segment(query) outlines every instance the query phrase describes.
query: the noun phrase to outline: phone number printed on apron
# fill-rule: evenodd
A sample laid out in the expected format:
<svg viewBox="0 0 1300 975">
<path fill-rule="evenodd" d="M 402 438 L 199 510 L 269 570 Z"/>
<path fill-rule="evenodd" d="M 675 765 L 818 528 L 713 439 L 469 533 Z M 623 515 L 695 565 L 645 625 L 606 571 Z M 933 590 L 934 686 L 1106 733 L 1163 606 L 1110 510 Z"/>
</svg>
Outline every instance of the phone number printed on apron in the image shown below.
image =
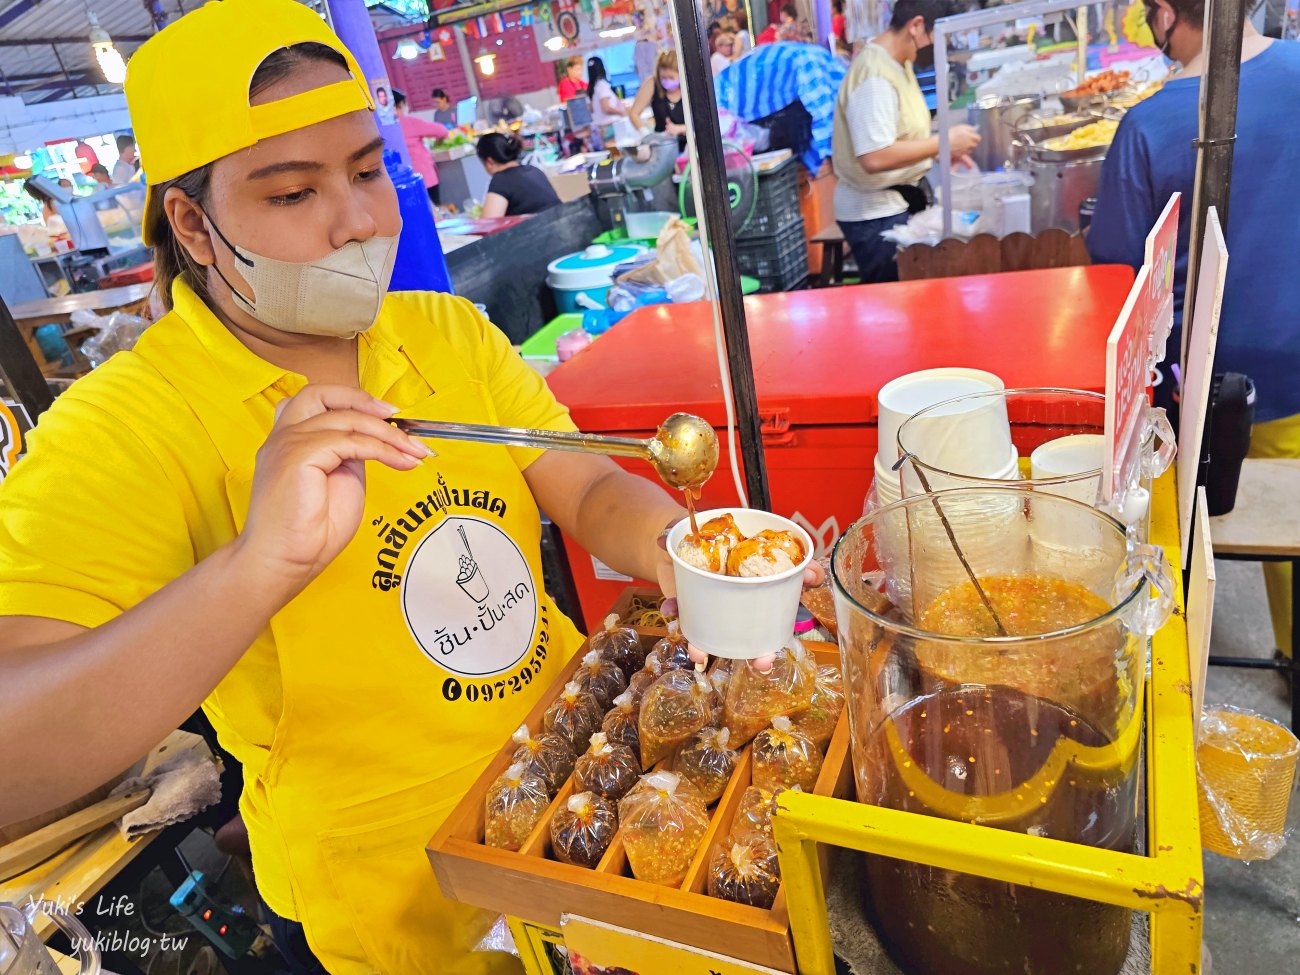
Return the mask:
<svg viewBox="0 0 1300 975">
<path fill-rule="evenodd" d="M 541 627 L 536 644 L 530 657 L 518 671 L 489 682 L 478 683 L 470 682 L 463 683 L 455 677 L 448 677 L 443 683 L 443 695 L 446 700 L 453 702 L 463 699 L 471 703 L 500 701 L 527 688 L 535 676 L 539 675 L 547 657 L 549 637 L 549 623 L 546 617 L 546 610 L 544 605 L 541 609 Z"/>
</svg>

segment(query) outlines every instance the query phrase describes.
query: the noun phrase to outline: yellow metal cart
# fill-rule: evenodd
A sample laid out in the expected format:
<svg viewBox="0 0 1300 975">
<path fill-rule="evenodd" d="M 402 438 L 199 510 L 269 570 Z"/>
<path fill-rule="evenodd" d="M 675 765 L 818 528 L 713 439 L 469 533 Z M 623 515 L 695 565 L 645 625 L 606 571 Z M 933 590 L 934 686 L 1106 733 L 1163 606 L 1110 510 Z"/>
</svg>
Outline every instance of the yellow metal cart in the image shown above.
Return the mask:
<svg viewBox="0 0 1300 975">
<path fill-rule="evenodd" d="M 1154 485 L 1151 542 L 1163 547 L 1173 575 L 1178 602 L 1174 614 L 1152 640 L 1150 675 L 1146 696 L 1146 855 L 1129 854 L 821 796 L 783 792 L 774 823 L 799 975 L 834 975 L 835 970 L 818 845 L 823 844 L 896 858 L 1148 912 L 1153 975 L 1197 975 L 1201 970 L 1203 887 L 1188 647 L 1182 593 L 1176 491 L 1172 469 Z M 528 975 L 553 975 L 550 945 L 565 943 L 561 932 L 512 918 L 509 922 Z M 639 950 L 636 937 L 628 937 L 622 967 L 647 975 L 655 971 L 648 946 Z M 746 972 L 757 969 L 740 964 L 711 966 L 713 971 Z"/>
<path fill-rule="evenodd" d="M 1163 547 L 1173 573 L 1178 602 L 1174 614 L 1153 639 L 1146 702 L 1147 855 L 1130 854 L 824 797 L 783 793 L 774 822 L 800 975 L 833 975 L 835 970 L 817 849 L 819 843 L 910 860 L 943 868 L 1148 912 L 1153 975 L 1196 975 L 1201 969 L 1203 886 L 1188 648 L 1182 593 L 1176 491 L 1172 469 L 1157 482 L 1153 491 L 1152 542 Z"/>
</svg>

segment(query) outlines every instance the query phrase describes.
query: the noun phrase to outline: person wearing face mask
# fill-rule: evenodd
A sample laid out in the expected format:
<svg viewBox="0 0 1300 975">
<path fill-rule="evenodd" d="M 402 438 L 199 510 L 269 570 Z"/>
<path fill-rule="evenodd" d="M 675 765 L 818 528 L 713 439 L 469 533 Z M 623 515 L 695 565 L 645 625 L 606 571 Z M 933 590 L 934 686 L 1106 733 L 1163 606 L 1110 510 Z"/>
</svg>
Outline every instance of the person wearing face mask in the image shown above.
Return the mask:
<svg viewBox="0 0 1300 975">
<path fill-rule="evenodd" d="M 651 109 L 653 116 L 653 130 L 677 136 L 679 151 L 684 151 L 686 144 L 686 128 L 676 52 L 670 50 L 661 52 L 657 60 L 653 84 L 645 84 L 639 89 L 630 114 L 633 120 L 643 127 L 642 116 L 646 108 Z"/>
<path fill-rule="evenodd" d="M 0 494 L 0 823 L 15 822 L 78 797 L 133 764 L 201 705 L 244 773 L 240 805 L 260 896 L 334 974 L 481 975 L 519 971 L 517 958 L 470 951 L 493 918 L 441 897 L 424 845 L 577 650 L 582 637 L 545 593 L 539 552 L 540 508 L 582 547 L 619 571 L 672 586 L 671 565 L 657 538 L 686 513 L 665 490 L 597 455 L 445 441 L 427 447 L 387 421 L 396 416 L 572 431 L 568 412 L 469 301 L 440 293 L 387 293 L 402 223 L 368 84 L 356 61 L 316 13 L 294 0 L 226 0 L 192 9 L 147 40 L 131 57 L 124 91 L 148 179 L 144 237 L 154 249 L 158 297 L 168 310 L 135 345 L 84 377 L 42 416 Z"/>
<path fill-rule="evenodd" d="M 437 122 L 431 122 L 410 114 L 409 100 L 403 91 L 393 89 L 393 101 L 399 127 L 401 128 L 413 169 L 422 177 L 431 203 L 435 206 L 441 205 L 439 179 L 435 162 L 425 140 L 430 139 L 440 140 L 448 136 L 449 128 Z"/>
<path fill-rule="evenodd" d="M 1217 341 L 1215 372 L 1242 372 L 1254 381 L 1257 395 L 1250 456 L 1300 458 L 1300 280 L 1294 272 L 1294 255 L 1300 248 L 1300 194 L 1295 193 L 1294 174 L 1300 165 L 1300 133 L 1279 121 L 1300 116 L 1300 44 L 1261 36 L 1247 18 L 1244 25 L 1226 243 L 1230 256 Z M 1131 108 L 1121 121 L 1102 168 L 1094 215 L 1086 239 L 1092 261 L 1142 266 L 1145 239 L 1173 192 L 1182 192 L 1174 284 L 1175 322 L 1156 395 L 1161 406 L 1171 404 L 1176 381 L 1169 366 L 1179 360 L 1182 315 L 1193 209 L 1199 115 L 1200 77 L 1204 68 L 1204 0 L 1155 0 L 1147 6 L 1147 19 L 1157 46 L 1181 67 L 1158 92 Z M 1292 613 L 1289 564 L 1265 564 L 1265 578 L 1277 646 L 1286 652 L 1291 646 Z"/>
<path fill-rule="evenodd" d="M 929 205 L 931 194 L 925 176 L 939 152 L 939 136 L 931 134 L 930 113 L 912 67 L 919 53 L 932 45 L 935 20 L 959 12 L 954 0 L 897 0 L 888 29 L 865 45 L 850 66 L 837 96 L 832 143 L 833 166 L 837 179 L 833 200 L 835 216 L 852 251 L 863 283 L 897 281 L 896 245 L 881 234 Z M 959 124 L 948 130 L 953 162 L 962 164 L 981 139 L 971 125 Z"/>
</svg>

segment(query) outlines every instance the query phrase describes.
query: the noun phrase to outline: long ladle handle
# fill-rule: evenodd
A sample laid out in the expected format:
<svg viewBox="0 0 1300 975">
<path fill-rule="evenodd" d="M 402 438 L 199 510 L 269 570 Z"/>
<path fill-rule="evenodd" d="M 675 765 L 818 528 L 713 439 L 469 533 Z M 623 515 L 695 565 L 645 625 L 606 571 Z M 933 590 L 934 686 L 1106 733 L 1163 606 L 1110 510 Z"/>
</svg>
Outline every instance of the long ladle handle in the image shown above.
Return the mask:
<svg viewBox="0 0 1300 975">
<path fill-rule="evenodd" d="M 913 470 L 916 474 L 925 493 L 930 496 L 933 506 L 941 521 L 943 527 L 953 549 L 983 604 L 991 616 L 1000 636 L 1007 636 L 1008 632 L 968 561 L 957 540 L 953 529 L 919 464 L 915 462 L 913 455 L 908 454 L 895 466 L 900 466 L 903 461 L 911 461 Z"/>
<path fill-rule="evenodd" d="M 565 432 L 525 428 L 501 427 L 491 425 L 395 418 L 391 422 L 399 429 L 414 437 L 465 441 L 503 445 L 566 450 L 638 458 L 654 461 L 654 454 L 649 441 L 633 438 L 593 434 L 581 432 Z"/>
</svg>

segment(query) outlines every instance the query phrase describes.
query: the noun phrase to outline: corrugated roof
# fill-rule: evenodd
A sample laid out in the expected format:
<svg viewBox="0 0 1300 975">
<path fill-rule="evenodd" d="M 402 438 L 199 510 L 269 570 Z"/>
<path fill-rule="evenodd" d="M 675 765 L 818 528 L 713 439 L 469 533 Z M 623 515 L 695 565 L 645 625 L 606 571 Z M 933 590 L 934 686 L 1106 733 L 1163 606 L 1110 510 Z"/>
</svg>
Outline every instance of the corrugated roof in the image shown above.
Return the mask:
<svg viewBox="0 0 1300 975">
<path fill-rule="evenodd" d="M 0 0 L 0 90 L 7 94 L 20 94 L 30 102 L 68 95 L 106 93 L 120 89 L 105 83 L 89 42 L 89 12 L 93 12 L 125 58 L 156 29 L 142 0 L 23 0 Z M 162 9 L 174 17 L 183 9 L 193 9 L 203 0 L 162 0 Z"/>
<path fill-rule="evenodd" d="M 121 89 L 105 82 L 89 43 L 89 13 L 94 13 L 125 59 L 157 28 L 143 0 L 0 0 L 0 94 L 17 94 L 31 102 L 73 95 L 107 94 Z M 200 6 L 205 0 L 159 0 L 168 21 Z M 379 27 L 404 22 L 381 7 L 371 13 Z M 301 0 L 319 10 L 324 0 Z"/>
</svg>

